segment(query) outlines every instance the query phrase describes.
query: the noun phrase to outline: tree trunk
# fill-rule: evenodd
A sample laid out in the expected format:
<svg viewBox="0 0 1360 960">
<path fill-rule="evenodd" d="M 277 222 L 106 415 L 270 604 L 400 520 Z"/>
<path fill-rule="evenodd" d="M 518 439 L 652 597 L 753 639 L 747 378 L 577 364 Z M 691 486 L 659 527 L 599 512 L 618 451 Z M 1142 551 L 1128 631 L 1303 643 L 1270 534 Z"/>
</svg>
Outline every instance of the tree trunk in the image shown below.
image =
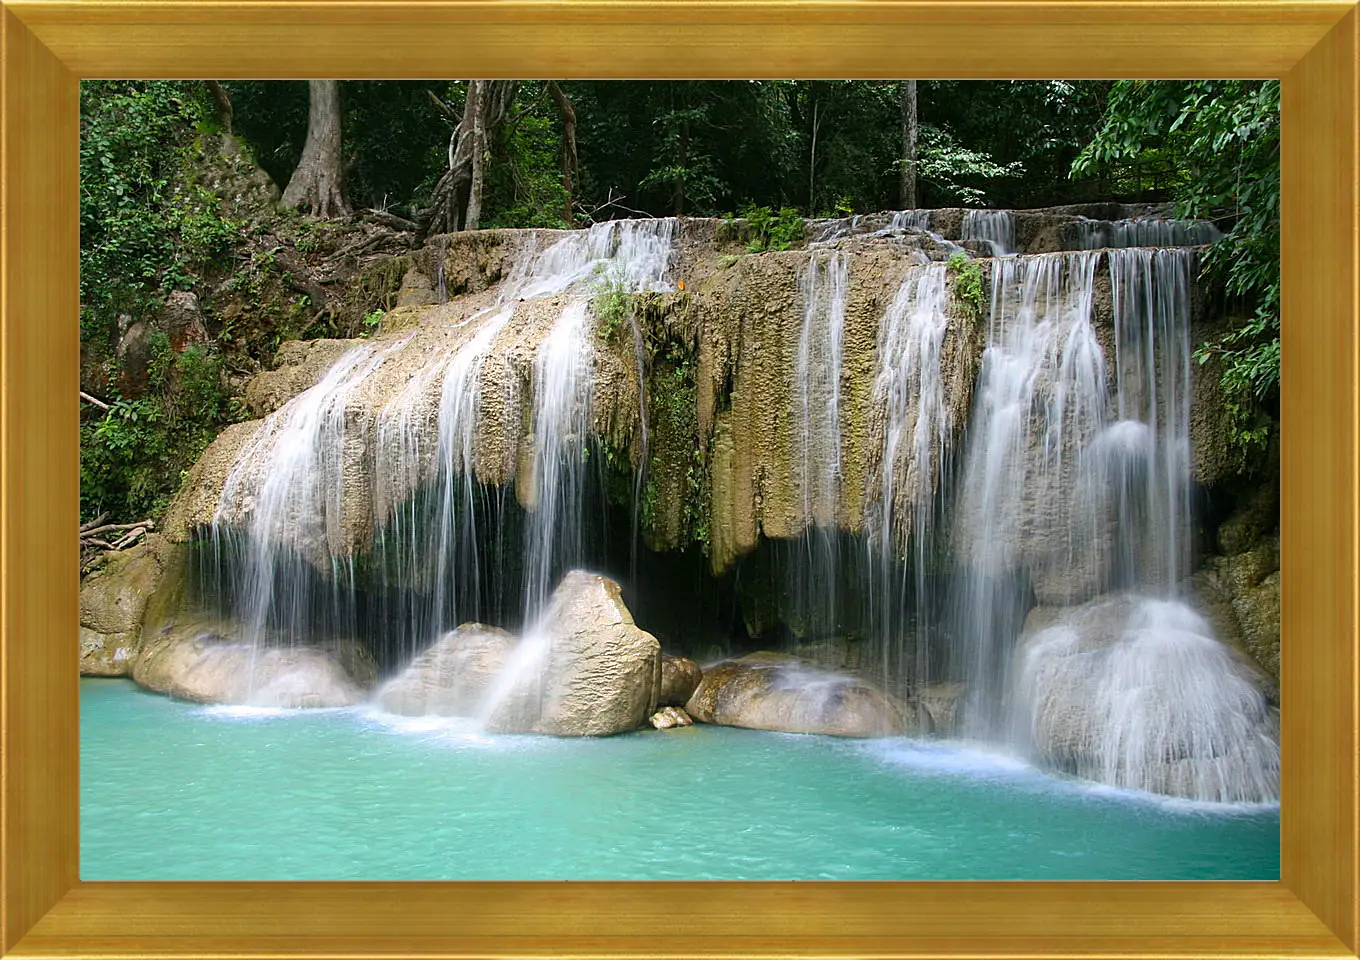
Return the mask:
<svg viewBox="0 0 1360 960">
<path fill-rule="evenodd" d="M 569 225 L 574 219 L 574 195 L 575 177 L 578 166 L 578 155 L 576 137 L 576 114 L 572 104 L 556 81 L 548 81 L 548 89 L 560 113 L 563 125 L 563 146 L 562 167 L 563 185 L 566 195 L 563 217 Z"/>
<path fill-rule="evenodd" d="M 470 180 L 466 213 L 464 220 L 464 230 L 477 230 L 479 225 L 485 176 L 486 144 L 486 120 L 483 107 L 483 99 L 487 93 L 486 87 L 489 81 L 473 81 L 469 91 L 469 103 L 472 125 L 472 151 Z"/>
<path fill-rule="evenodd" d="M 917 176 L 918 112 L 917 80 L 902 80 L 900 84 L 902 155 L 900 174 L 900 204 L 903 209 L 915 209 L 918 205 Z"/>
<path fill-rule="evenodd" d="M 223 132 L 228 136 L 233 136 L 233 109 L 230 97 L 219 81 L 209 80 L 205 82 L 215 102 Z"/>
<path fill-rule="evenodd" d="M 342 137 L 339 80 L 310 80 L 309 85 L 309 117 L 307 138 L 301 158 L 281 198 L 284 207 L 306 210 L 319 217 L 326 218 L 349 215 L 350 210 L 343 196 Z"/>
<path fill-rule="evenodd" d="M 430 207 L 423 219 L 425 235 L 476 229 L 480 219 L 486 162 L 492 135 L 501 125 L 517 91 L 519 81 L 473 80 L 469 82 L 462 118 L 451 134 L 448 151 L 449 167 L 436 185 Z"/>
</svg>

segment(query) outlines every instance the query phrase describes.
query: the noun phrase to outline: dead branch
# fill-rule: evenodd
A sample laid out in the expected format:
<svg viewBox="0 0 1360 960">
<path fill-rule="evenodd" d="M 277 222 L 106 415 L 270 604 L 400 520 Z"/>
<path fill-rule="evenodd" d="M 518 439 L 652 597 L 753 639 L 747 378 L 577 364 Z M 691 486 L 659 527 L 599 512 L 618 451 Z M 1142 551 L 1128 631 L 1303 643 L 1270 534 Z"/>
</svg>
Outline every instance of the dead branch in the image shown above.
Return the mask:
<svg viewBox="0 0 1360 960">
<path fill-rule="evenodd" d="M 91 404 L 101 408 L 107 412 L 110 408 L 109 404 L 90 395 L 81 390 L 79 393 L 80 398 Z"/>
<path fill-rule="evenodd" d="M 85 524 L 80 527 L 80 532 L 84 534 L 100 526 L 107 519 L 108 515 L 107 511 L 100 514 L 96 519 Z"/>
<path fill-rule="evenodd" d="M 137 528 L 154 529 L 154 522 L 150 520 L 143 520 L 134 522 L 117 524 L 105 524 L 81 530 L 81 539 L 83 540 L 99 534 L 131 530 Z"/>
<path fill-rule="evenodd" d="M 414 232 L 418 230 L 418 225 L 411 221 L 386 211 L 370 208 L 363 212 L 362 216 L 366 219 L 402 232 Z"/>
</svg>

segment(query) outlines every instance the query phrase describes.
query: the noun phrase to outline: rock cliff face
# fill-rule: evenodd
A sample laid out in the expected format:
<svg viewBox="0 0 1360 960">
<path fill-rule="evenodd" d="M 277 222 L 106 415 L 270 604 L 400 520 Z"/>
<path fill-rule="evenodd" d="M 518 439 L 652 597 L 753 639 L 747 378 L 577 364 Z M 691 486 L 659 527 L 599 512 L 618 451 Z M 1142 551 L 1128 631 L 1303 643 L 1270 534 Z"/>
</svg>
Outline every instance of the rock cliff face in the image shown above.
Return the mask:
<svg viewBox="0 0 1360 960">
<path fill-rule="evenodd" d="M 882 369 L 885 314 L 908 273 L 962 248 L 918 228 L 848 236 L 817 248 L 750 254 L 722 239 L 722 221 L 682 221 L 668 274 L 684 289 L 620 292 L 612 305 L 596 293 L 603 285 L 582 280 L 566 292 L 501 300 L 509 295 L 536 292 L 520 278 L 563 233 L 493 230 L 437 239 L 411 259 L 416 270 L 443 271 L 452 299 L 446 304 L 398 308 L 372 341 L 318 341 L 284 344 L 274 368 L 247 386 L 248 407 L 264 420 L 232 426 L 203 456 L 171 510 L 165 529 L 177 541 L 212 523 L 248 525 L 273 454 L 309 399 L 334 433 L 317 465 L 324 477 L 303 512 L 321 517 L 298 535 L 298 548 L 318 563 L 367 553 L 401 507 L 439 479 L 439 455 L 449 455 L 449 377 L 461 352 L 469 366 L 462 436 L 470 472 L 483 484 L 513 486 L 522 505 L 531 505 L 536 355 L 572 295 L 591 297 L 590 431 L 631 466 L 647 465 L 642 531 L 652 549 L 676 549 L 698 541 L 718 574 L 766 538 L 789 539 L 828 519 L 843 531 L 860 534 L 886 469 L 903 478 L 919 468 L 904 451 L 884 465 L 885 397 L 874 388 Z M 838 334 L 837 487 L 829 518 L 812 505 L 799 458 L 806 442 L 796 418 L 800 342 L 807 322 L 800 285 L 810 263 L 840 252 L 849 258 Z M 980 259 L 981 303 L 973 308 L 958 298 L 952 273 L 943 307 L 948 320 L 939 358 L 948 423 L 956 443 L 966 428 L 986 338 L 984 313 L 993 261 Z M 1057 237 L 1074 246 L 1081 221 L 1068 213 L 1016 214 L 1016 235 L 1033 250 L 1057 249 Z M 1096 265 L 1093 323 L 1108 353 L 1115 351 L 1108 268 Z M 1213 463 L 1214 423 L 1195 421 L 1195 463 Z M 936 211 L 934 225 L 957 237 L 963 211 Z M 343 356 L 352 360 L 351 376 L 325 383 Z M 909 508 L 899 502 L 897 524 L 909 527 Z"/>
</svg>

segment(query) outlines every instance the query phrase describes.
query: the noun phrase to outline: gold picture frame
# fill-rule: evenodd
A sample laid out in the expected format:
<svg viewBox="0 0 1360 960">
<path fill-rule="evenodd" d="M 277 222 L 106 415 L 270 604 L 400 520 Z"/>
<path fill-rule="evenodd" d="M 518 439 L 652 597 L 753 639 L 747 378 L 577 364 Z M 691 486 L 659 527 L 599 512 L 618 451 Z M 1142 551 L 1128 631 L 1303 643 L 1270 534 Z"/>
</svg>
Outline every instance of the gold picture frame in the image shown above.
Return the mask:
<svg viewBox="0 0 1360 960">
<path fill-rule="evenodd" d="M 1360 599 L 1360 357 L 1360 12 L 1351 0 L 555 0 L 4 0 L 0 200 L 0 774 L 0 948 L 17 957 L 564 957 L 1217 956 L 1353 956 L 1357 955 L 1360 734 L 1357 616 Z M 1283 84 L 1282 850 L 1280 882 L 1236 883 L 81 883 L 78 877 L 77 513 L 78 509 L 78 79 L 106 77 L 897 77 L 1281 77 Z"/>
</svg>

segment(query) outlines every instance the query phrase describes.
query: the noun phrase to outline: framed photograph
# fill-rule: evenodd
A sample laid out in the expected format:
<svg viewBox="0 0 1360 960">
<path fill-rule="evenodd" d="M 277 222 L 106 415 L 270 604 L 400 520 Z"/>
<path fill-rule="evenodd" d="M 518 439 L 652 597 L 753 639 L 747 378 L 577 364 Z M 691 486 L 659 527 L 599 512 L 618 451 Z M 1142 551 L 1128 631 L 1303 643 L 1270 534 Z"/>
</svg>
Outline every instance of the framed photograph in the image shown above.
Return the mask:
<svg viewBox="0 0 1360 960">
<path fill-rule="evenodd" d="M 4 4 L 0 140 L 0 647 L 3 747 L 0 942 L 17 956 L 546 956 L 1355 955 L 1360 928 L 1357 371 L 1360 296 L 1360 12 L 1353 3 L 662 3 L 109 3 L 12 0 Z"/>
</svg>

